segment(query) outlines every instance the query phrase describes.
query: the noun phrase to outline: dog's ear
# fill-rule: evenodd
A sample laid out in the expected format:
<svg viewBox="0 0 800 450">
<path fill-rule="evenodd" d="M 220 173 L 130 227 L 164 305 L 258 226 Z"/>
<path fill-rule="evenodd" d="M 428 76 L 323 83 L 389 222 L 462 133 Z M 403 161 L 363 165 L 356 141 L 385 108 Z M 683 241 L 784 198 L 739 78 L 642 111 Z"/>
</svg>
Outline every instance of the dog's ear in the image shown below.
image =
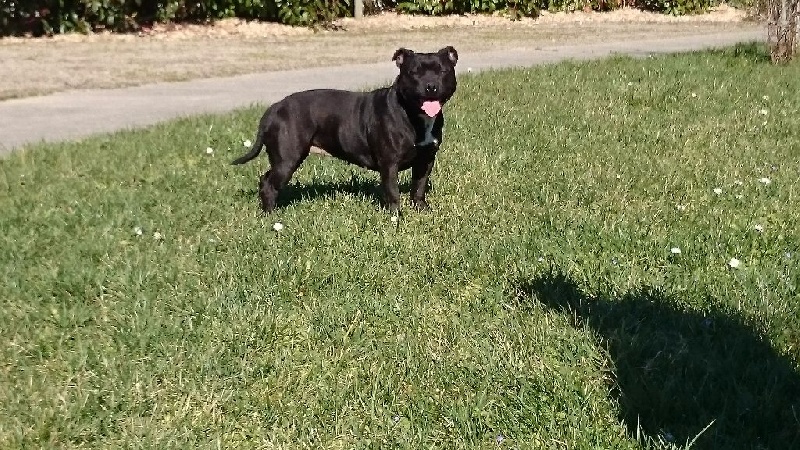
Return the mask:
<svg viewBox="0 0 800 450">
<path fill-rule="evenodd" d="M 458 60 L 458 54 L 454 47 L 450 46 L 441 49 L 438 53 L 439 55 L 447 58 L 451 62 L 454 67 Z"/>
<path fill-rule="evenodd" d="M 394 54 L 392 60 L 395 61 L 397 66 L 401 67 L 405 59 L 406 59 L 413 55 L 414 51 L 403 48 L 399 48 Z"/>
</svg>

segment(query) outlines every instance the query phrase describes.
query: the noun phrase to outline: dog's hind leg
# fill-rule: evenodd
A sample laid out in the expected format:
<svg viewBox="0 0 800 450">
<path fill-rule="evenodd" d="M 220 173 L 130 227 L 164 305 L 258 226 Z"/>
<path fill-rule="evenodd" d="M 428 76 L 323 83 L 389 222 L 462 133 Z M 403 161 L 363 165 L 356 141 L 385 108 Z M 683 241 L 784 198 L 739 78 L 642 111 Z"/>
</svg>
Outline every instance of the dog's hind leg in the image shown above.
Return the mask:
<svg viewBox="0 0 800 450">
<path fill-rule="evenodd" d="M 265 142 L 270 162 L 270 169 L 260 178 L 259 191 L 263 212 L 270 213 L 276 206 L 279 191 L 287 185 L 294 173 L 310 153 L 310 142 L 304 142 L 296 131 L 294 136 L 290 134 L 290 130 L 285 129 L 277 132 L 265 133 Z"/>
</svg>

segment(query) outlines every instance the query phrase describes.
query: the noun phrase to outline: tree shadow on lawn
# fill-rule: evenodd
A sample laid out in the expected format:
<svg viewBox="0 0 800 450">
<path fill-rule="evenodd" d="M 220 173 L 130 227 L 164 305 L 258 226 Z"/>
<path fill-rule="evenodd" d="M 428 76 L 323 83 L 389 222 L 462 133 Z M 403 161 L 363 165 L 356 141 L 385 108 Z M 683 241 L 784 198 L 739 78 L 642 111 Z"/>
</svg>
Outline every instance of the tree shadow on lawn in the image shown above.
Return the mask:
<svg viewBox="0 0 800 450">
<path fill-rule="evenodd" d="M 771 64 L 771 58 L 769 49 L 765 42 L 745 42 L 741 43 L 738 43 L 731 47 L 727 47 L 711 50 L 711 54 L 718 54 L 729 57 L 732 61 L 738 59 L 742 59 L 754 64 Z"/>
<path fill-rule="evenodd" d="M 333 198 L 338 194 L 350 194 L 357 197 L 367 199 L 376 205 L 383 205 L 383 192 L 379 181 L 361 178 L 353 174 L 349 181 L 319 182 L 304 183 L 292 182 L 279 192 L 277 203 L 279 208 L 303 201 L 308 201 L 318 198 Z M 237 196 L 243 198 L 258 198 L 258 188 L 239 189 Z M 406 195 L 410 190 L 410 181 L 400 181 L 400 188 L 401 196 Z"/>
<path fill-rule="evenodd" d="M 701 311 L 676 309 L 678 302 L 648 288 L 616 298 L 592 297 L 582 292 L 573 281 L 559 273 L 515 284 L 521 308 L 532 308 L 537 300 L 548 308 L 571 315 L 576 325 L 586 324 L 604 341 L 615 367 L 616 382 L 611 392 L 619 399 L 620 415 L 634 436 L 638 427 L 649 436 L 673 437 L 676 444 L 689 442 L 708 425 L 714 422 L 695 442 L 692 448 L 709 449 L 800 449 L 800 376 L 791 361 L 779 354 L 740 318 L 719 310 Z"/>
</svg>

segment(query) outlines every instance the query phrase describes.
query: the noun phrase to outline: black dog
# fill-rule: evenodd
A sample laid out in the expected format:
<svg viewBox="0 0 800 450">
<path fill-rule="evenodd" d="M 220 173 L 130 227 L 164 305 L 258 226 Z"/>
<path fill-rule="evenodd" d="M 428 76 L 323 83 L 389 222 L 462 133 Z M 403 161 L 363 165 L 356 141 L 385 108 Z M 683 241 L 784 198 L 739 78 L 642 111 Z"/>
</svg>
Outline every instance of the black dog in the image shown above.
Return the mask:
<svg viewBox="0 0 800 450">
<path fill-rule="evenodd" d="M 271 168 L 260 179 L 259 192 L 263 211 L 270 212 L 275 208 L 277 195 L 308 155 L 312 146 L 319 147 L 331 155 L 356 165 L 380 172 L 386 207 L 395 214 L 399 209 L 398 172 L 412 168 L 411 199 L 415 208 L 425 210 L 429 208 L 425 199 L 427 184 L 442 137 L 443 117 L 441 108 L 455 93 L 457 83 L 454 69 L 459 55 L 453 47 L 446 47 L 435 53 L 417 53 L 403 48 L 396 50 L 393 59 L 401 70 L 395 81 L 390 87 L 367 92 L 353 92 L 338 90 L 312 90 L 292 94 L 269 107 L 261 119 L 255 141 L 249 153 L 235 160 L 231 164 L 242 164 L 255 158 L 266 145 Z"/>
</svg>

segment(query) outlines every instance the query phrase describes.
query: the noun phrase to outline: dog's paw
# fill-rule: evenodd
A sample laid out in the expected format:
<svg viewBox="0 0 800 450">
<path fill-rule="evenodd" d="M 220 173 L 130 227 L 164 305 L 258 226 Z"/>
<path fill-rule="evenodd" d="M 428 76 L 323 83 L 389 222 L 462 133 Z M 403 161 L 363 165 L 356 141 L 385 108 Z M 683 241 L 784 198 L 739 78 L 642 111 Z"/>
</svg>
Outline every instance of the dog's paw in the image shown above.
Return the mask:
<svg viewBox="0 0 800 450">
<path fill-rule="evenodd" d="M 431 210 L 431 209 L 428 203 L 423 199 L 420 199 L 416 200 L 412 200 L 412 202 L 414 209 L 420 212 L 427 212 Z"/>
<path fill-rule="evenodd" d="M 261 208 L 263 215 L 267 215 L 274 211 L 277 205 L 275 199 L 267 197 L 261 197 Z"/>
<path fill-rule="evenodd" d="M 400 207 L 399 203 L 389 203 L 384 206 L 385 211 L 386 211 L 392 216 L 400 216 Z"/>
</svg>

